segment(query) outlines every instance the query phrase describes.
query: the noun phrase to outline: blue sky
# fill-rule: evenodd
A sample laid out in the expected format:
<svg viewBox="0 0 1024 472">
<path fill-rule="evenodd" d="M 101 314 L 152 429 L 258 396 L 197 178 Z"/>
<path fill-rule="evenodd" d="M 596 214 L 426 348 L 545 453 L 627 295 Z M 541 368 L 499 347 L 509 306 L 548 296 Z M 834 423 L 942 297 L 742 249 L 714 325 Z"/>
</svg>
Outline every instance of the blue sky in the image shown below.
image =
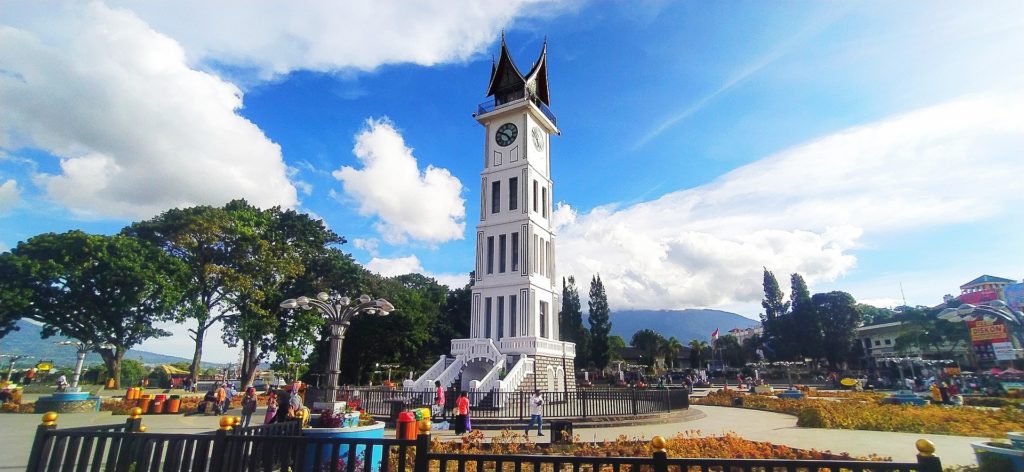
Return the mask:
<svg viewBox="0 0 1024 472">
<path fill-rule="evenodd" d="M 5 2 L 0 21 L 0 251 L 38 233 L 74 229 L 107 233 L 176 205 L 218 204 L 240 196 L 260 205 L 281 205 L 308 211 L 350 240 L 346 247 L 361 263 L 388 276 L 415 270 L 456 285 L 471 271 L 483 131 L 471 116 L 483 96 L 502 30 L 519 68 L 528 69 L 547 37 L 552 105 L 563 135 L 551 140 L 559 272 L 585 280 L 600 272 L 614 309 L 712 307 L 758 316 L 761 266 L 780 277 L 800 271 L 815 291 L 842 290 L 880 306 L 896 305 L 904 292 L 910 304 L 933 304 L 982 272 L 1019 280 L 1024 259 L 1021 250 L 1024 159 L 1024 71 L 1019 52 L 1024 40 L 1024 6 L 1019 2 L 872 2 L 462 2 L 311 2 L 302 4 L 229 2 L 93 2 L 40 6 L 32 2 Z M 143 347 L 180 355 L 174 340 L 157 340 Z M 231 359 L 230 350 L 217 348 L 210 358 Z"/>
</svg>

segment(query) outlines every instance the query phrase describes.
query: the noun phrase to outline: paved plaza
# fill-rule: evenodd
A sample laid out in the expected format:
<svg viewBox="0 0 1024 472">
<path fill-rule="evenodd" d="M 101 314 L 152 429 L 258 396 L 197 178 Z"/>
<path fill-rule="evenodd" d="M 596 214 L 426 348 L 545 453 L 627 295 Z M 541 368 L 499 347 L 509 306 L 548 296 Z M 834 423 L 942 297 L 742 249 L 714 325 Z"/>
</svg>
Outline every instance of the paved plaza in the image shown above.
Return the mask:
<svg viewBox="0 0 1024 472">
<path fill-rule="evenodd" d="M 720 435 L 733 432 L 747 439 L 770 442 L 797 448 L 846 452 L 858 456 L 873 454 L 892 457 L 893 461 L 916 461 L 914 442 L 923 437 L 934 442 L 944 466 L 974 464 L 975 460 L 969 443 L 986 439 L 982 438 L 940 435 L 804 428 L 796 427 L 796 417 L 783 414 L 745 409 L 704 406 L 695 406 L 705 415 L 701 418 L 680 422 L 599 428 L 579 428 L 574 431 L 585 441 L 613 440 L 621 435 L 632 438 L 650 438 L 657 434 L 667 437 L 686 431 L 698 431 L 703 435 Z M 35 429 L 40 422 L 41 414 L 5 414 L 0 417 L 3 422 L 0 433 L 0 470 L 24 470 Z M 200 433 L 216 429 L 219 418 L 214 416 L 155 415 L 143 417 L 143 424 L 152 432 Z M 126 416 L 112 416 L 109 412 L 65 414 L 58 418 L 58 428 L 117 423 L 125 420 Z M 460 440 L 452 431 L 434 431 L 435 435 L 445 440 Z M 488 437 L 500 434 L 499 430 L 482 431 Z M 550 435 L 540 438 L 531 433 L 531 440 L 550 439 Z M 262 408 L 253 418 L 262 418 Z M 394 437 L 393 431 L 388 431 L 385 437 Z"/>
</svg>

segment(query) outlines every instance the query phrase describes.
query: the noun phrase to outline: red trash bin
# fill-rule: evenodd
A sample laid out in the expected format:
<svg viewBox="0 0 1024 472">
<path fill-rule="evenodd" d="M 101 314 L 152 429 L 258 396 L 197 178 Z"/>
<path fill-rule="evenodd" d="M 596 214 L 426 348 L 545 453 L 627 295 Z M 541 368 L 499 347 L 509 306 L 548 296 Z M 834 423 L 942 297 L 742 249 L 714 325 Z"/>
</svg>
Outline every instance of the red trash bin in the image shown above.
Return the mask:
<svg viewBox="0 0 1024 472">
<path fill-rule="evenodd" d="M 396 427 L 396 439 L 401 439 L 416 440 L 418 432 L 416 420 L 414 414 L 408 411 L 404 411 L 398 415 Z"/>
</svg>

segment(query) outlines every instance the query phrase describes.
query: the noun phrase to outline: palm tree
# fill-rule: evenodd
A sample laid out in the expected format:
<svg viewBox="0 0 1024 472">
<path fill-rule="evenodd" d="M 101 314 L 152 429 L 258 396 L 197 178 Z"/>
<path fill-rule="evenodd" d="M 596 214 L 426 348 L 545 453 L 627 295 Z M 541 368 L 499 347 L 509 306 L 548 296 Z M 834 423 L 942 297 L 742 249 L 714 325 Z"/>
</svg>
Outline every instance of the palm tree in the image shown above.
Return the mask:
<svg viewBox="0 0 1024 472">
<path fill-rule="evenodd" d="M 696 365 L 691 367 L 699 368 L 704 356 L 704 352 L 710 347 L 706 341 L 694 339 L 687 344 L 691 349 L 691 365 L 695 361 Z"/>
<path fill-rule="evenodd" d="M 663 354 L 667 357 L 670 362 L 670 369 L 675 370 L 674 362 L 683 347 L 683 346 L 676 337 L 673 336 L 663 342 Z"/>
</svg>

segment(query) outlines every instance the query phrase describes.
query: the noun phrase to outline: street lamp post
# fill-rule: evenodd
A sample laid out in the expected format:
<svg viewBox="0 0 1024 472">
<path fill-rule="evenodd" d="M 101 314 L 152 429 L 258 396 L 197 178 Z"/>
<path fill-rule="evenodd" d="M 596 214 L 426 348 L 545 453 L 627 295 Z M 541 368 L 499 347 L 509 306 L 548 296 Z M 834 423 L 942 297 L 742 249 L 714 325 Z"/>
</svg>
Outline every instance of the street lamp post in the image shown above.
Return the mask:
<svg viewBox="0 0 1024 472">
<path fill-rule="evenodd" d="M 9 365 L 5 380 L 8 382 L 11 380 L 14 366 L 17 361 L 22 359 L 33 358 L 34 356 L 25 355 L 5 354 L 0 354 L 0 357 L 9 357 Z"/>
<path fill-rule="evenodd" d="M 86 355 L 90 352 L 99 349 L 113 349 L 116 347 L 109 343 L 104 343 L 73 341 L 68 340 L 57 342 L 57 344 L 63 346 L 70 346 L 76 348 L 77 354 L 77 358 L 70 385 L 67 392 L 78 392 L 80 377 Z"/>
<path fill-rule="evenodd" d="M 329 393 L 328 400 L 332 408 L 337 399 L 338 379 L 340 372 L 340 361 L 342 345 L 346 331 L 350 325 L 351 318 L 361 313 L 384 316 L 395 309 L 390 302 L 382 298 L 374 300 L 369 295 L 363 295 L 355 300 L 337 295 L 331 295 L 325 292 L 320 292 L 314 299 L 304 296 L 283 301 L 280 306 L 285 309 L 293 309 L 300 308 L 306 310 L 317 308 L 325 317 L 329 325 L 330 333 L 330 348 L 327 369 L 325 373 L 327 382 L 326 389 Z"/>
</svg>

